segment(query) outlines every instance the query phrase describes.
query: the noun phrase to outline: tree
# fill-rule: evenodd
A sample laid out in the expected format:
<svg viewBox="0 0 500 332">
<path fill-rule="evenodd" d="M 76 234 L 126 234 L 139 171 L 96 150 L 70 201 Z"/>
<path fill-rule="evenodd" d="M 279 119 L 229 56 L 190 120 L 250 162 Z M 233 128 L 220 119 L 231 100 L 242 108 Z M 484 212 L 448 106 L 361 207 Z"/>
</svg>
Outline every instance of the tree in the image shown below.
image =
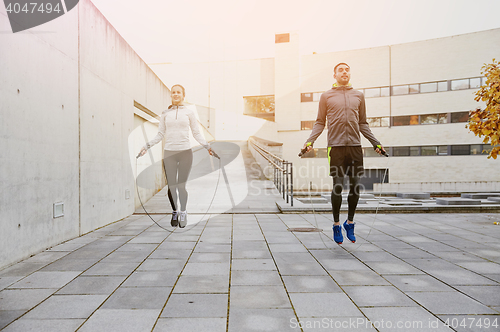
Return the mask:
<svg viewBox="0 0 500 332">
<path fill-rule="evenodd" d="M 488 158 L 496 159 L 500 152 L 500 63 L 493 59 L 493 63 L 483 65 L 481 73 L 487 78 L 486 82 L 476 93 L 475 101 L 479 102 L 482 101 L 486 103 L 486 107 L 484 110 L 478 109 L 471 111 L 469 121 L 466 126 L 477 136 L 482 137 L 484 136 L 483 143 L 487 144 L 490 143 L 492 148 L 489 154 Z"/>
</svg>

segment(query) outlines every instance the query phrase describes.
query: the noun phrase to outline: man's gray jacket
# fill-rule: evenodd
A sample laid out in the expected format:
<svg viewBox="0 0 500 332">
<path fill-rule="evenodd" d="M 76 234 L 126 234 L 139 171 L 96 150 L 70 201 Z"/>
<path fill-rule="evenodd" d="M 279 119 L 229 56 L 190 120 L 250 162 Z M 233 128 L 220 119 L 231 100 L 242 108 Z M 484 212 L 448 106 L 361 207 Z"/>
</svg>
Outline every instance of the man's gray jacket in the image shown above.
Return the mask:
<svg viewBox="0 0 500 332">
<path fill-rule="evenodd" d="M 327 121 L 328 125 L 328 147 L 343 146 L 361 146 L 360 132 L 367 138 L 374 147 L 380 144 L 371 131 L 366 120 L 366 111 L 364 95 L 350 86 L 338 86 L 334 85 L 333 88 L 322 94 L 319 103 L 318 115 L 310 136 L 306 142 L 313 143 L 322 132 Z"/>
</svg>

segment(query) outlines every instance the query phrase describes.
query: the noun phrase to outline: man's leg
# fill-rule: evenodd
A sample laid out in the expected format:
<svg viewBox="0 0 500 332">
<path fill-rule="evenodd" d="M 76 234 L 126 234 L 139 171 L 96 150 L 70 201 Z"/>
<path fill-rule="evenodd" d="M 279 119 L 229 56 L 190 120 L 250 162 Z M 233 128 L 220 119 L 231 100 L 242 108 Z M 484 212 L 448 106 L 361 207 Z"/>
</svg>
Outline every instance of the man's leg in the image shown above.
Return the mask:
<svg viewBox="0 0 500 332">
<path fill-rule="evenodd" d="M 342 202 L 342 194 L 344 177 L 340 177 L 336 176 L 338 177 L 333 177 L 333 189 L 331 195 L 332 210 L 333 214 L 334 222 L 333 230 L 334 236 L 334 241 L 339 244 L 342 244 L 343 240 L 343 236 L 341 231 L 340 220 L 340 210 Z"/>
<path fill-rule="evenodd" d="M 349 176 L 349 185 L 350 189 L 348 197 L 348 217 L 347 219 L 348 223 L 353 223 L 355 211 L 358 203 L 360 194 L 359 177 L 355 176 Z"/>
<path fill-rule="evenodd" d="M 354 233 L 354 216 L 355 212 L 359 199 L 360 188 L 359 183 L 359 176 L 349 176 L 349 183 L 350 189 L 348 197 L 348 216 L 347 221 L 343 224 L 347 236 L 350 241 L 354 243 L 356 240 Z"/>
</svg>

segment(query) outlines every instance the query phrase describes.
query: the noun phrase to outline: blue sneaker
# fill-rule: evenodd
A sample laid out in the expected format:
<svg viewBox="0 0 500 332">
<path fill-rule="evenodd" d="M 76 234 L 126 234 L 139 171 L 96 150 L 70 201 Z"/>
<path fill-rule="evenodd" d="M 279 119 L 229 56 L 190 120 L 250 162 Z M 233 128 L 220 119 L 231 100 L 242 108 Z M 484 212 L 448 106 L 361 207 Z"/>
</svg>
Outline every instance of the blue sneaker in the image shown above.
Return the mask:
<svg viewBox="0 0 500 332">
<path fill-rule="evenodd" d="M 343 237 L 341 227 L 340 225 L 336 226 L 334 224 L 333 228 L 334 240 L 337 244 L 342 244 L 343 242 Z"/>
<path fill-rule="evenodd" d="M 344 228 L 346 232 L 347 238 L 353 243 L 357 242 L 356 241 L 356 238 L 354 234 L 354 224 L 348 224 L 346 219 L 343 225 Z"/>
</svg>

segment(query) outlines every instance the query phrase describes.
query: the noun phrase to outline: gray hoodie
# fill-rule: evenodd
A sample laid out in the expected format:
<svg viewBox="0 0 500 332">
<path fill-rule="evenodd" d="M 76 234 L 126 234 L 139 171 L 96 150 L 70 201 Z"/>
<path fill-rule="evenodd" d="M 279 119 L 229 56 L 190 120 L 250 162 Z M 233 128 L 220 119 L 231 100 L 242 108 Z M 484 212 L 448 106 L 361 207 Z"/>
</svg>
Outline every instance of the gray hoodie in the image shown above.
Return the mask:
<svg viewBox="0 0 500 332">
<path fill-rule="evenodd" d="M 361 146 L 360 132 L 368 139 L 373 146 L 381 145 L 372 133 L 366 120 L 366 112 L 364 95 L 350 86 L 338 86 L 334 85 L 333 88 L 322 94 L 319 103 L 318 115 L 310 136 L 306 142 L 314 143 L 317 138 L 322 132 L 327 121 L 328 125 L 328 147 L 343 146 Z"/>
<path fill-rule="evenodd" d="M 189 137 L 189 129 L 191 129 L 194 138 L 203 146 L 207 149 L 211 148 L 201 133 L 196 116 L 193 110 L 188 108 L 183 105 L 177 106 L 172 105 L 162 113 L 159 124 L 159 130 L 156 136 L 143 147 L 147 149 L 159 142 L 165 137 L 165 150 L 172 150 L 177 151 L 182 150 L 186 150 L 191 148 Z"/>
</svg>

